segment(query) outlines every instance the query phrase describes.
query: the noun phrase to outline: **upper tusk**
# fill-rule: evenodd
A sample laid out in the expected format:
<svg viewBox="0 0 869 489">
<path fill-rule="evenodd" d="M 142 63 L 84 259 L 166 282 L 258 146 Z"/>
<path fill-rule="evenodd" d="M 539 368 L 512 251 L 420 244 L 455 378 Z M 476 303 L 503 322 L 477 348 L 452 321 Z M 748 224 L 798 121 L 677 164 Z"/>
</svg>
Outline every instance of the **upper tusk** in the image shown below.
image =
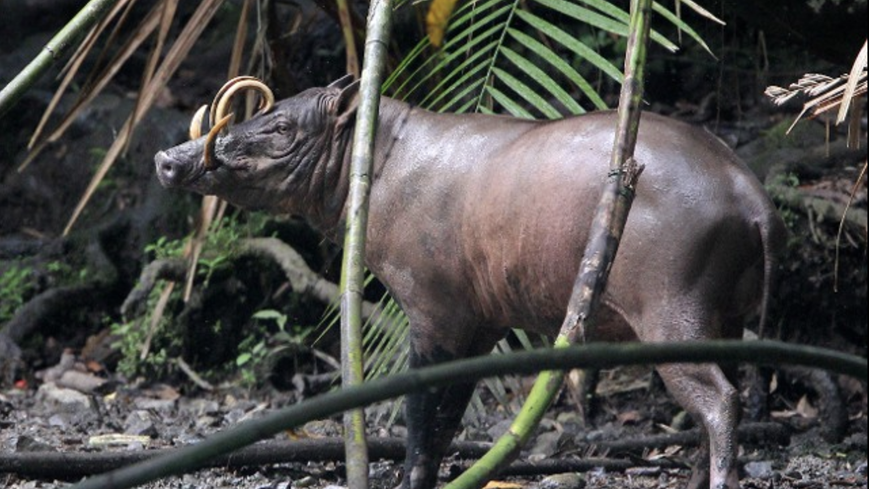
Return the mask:
<svg viewBox="0 0 869 489">
<path fill-rule="evenodd" d="M 250 76 L 239 76 L 230 80 L 221 87 L 209 109 L 209 105 L 204 105 L 197 110 L 190 124 L 189 133 L 191 139 L 198 139 L 202 134 L 202 126 L 205 113 L 209 111 L 209 122 L 217 121 L 208 133 L 203 154 L 204 166 L 206 170 L 212 170 L 215 166 L 214 157 L 216 140 L 220 133 L 229 123 L 234 114 L 226 114 L 236 93 L 242 90 L 253 90 L 259 93 L 261 97 L 259 112 L 264 113 L 269 111 L 273 108 L 275 101 L 273 92 L 267 85 L 257 78 Z"/>
<path fill-rule="evenodd" d="M 211 105 L 210 115 L 210 121 L 215 121 L 219 120 L 217 117 L 217 108 L 220 101 L 224 97 L 227 90 L 236 84 L 243 81 L 256 80 L 256 78 L 251 76 L 239 76 L 229 80 L 220 88 L 215 96 Z"/>
<path fill-rule="evenodd" d="M 262 97 L 259 109 L 260 113 L 268 112 L 274 106 L 275 100 L 272 90 L 260 80 L 251 76 L 240 76 L 230 80 L 220 89 L 215 97 L 211 107 L 210 121 L 218 121 L 224 118 L 230 107 L 234 95 L 240 91 L 249 89 L 258 92 Z"/>
<path fill-rule="evenodd" d="M 212 170 L 215 166 L 213 160 L 214 156 L 214 147 L 217 137 L 222 129 L 227 125 L 234 114 L 229 114 L 217 122 L 209 132 L 206 140 L 203 157 L 204 161 L 204 168 L 207 170 Z"/>
<path fill-rule="evenodd" d="M 203 105 L 196 111 L 191 121 L 189 129 L 189 135 L 191 140 L 194 140 L 200 138 L 202 134 L 202 127 L 203 121 L 205 114 L 208 109 L 208 105 Z"/>
</svg>

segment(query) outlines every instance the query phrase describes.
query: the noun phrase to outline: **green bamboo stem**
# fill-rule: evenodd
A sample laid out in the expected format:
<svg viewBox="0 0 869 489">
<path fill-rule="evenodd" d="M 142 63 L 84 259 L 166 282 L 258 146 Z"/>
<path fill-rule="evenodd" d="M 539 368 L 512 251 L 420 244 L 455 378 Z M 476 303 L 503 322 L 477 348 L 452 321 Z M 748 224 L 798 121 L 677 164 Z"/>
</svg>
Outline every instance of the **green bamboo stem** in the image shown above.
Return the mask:
<svg viewBox="0 0 869 489">
<path fill-rule="evenodd" d="M 636 182 L 642 169 L 637 167 L 633 159 L 640 119 L 645 59 L 650 29 L 651 0 L 632 0 L 630 30 L 625 65 L 625 76 L 619 102 L 619 116 L 609 168 L 610 172 L 592 223 L 588 241 L 562 326 L 553 347 L 560 349 L 580 341 L 584 344 L 614 259 L 633 199 Z M 564 372 L 547 371 L 539 375 L 525 403 L 506 434 L 501 437 L 487 454 L 455 480 L 447 485 L 445 489 L 474 489 L 480 487 L 502 468 L 508 465 L 518 455 L 560 390 L 564 377 Z"/>
<path fill-rule="evenodd" d="M 772 341 L 716 341 L 708 342 L 642 344 L 638 343 L 609 344 L 601 343 L 479 357 L 414 370 L 325 394 L 246 422 L 211 436 L 201 442 L 146 461 L 86 480 L 71 489 L 122 489 L 198 469 L 207 461 L 313 420 L 326 418 L 348 410 L 431 388 L 507 374 L 529 374 L 541 370 L 565 370 L 575 368 L 610 368 L 621 365 L 637 365 L 681 362 L 734 364 L 741 363 L 761 363 L 765 365 L 796 365 L 825 369 L 840 374 L 851 376 L 865 383 L 869 377 L 869 368 L 865 358 L 821 348 L 788 344 Z"/>
<path fill-rule="evenodd" d="M 81 9 L 71 21 L 52 38 L 40 52 L 0 93 L 0 117 L 4 116 L 20 99 L 44 74 L 55 62 L 63 58 L 71 46 L 75 44 L 77 39 L 100 20 L 119 0 L 92 0 Z"/>
<path fill-rule="evenodd" d="M 362 336 L 362 306 L 364 283 L 365 238 L 368 218 L 368 204 L 371 181 L 371 171 L 382 81 L 386 61 L 392 9 L 392 0 L 379 0 L 371 3 L 368 22 L 358 108 L 352 150 L 348 199 L 341 281 L 342 384 L 345 388 L 361 384 L 364 379 Z M 345 414 L 344 419 L 346 463 L 348 486 L 353 489 L 368 489 L 368 457 L 365 435 L 364 409 L 357 409 Z"/>
</svg>

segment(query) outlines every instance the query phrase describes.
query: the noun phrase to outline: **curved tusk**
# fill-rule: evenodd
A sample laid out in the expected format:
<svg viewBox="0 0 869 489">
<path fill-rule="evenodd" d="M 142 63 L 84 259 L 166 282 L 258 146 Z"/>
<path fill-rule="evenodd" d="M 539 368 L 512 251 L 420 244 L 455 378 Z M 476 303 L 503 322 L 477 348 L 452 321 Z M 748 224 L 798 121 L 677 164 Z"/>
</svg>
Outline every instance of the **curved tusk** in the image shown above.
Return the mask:
<svg viewBox="0 0 869 489">
<path fill-rule="evenodd" d="M 191 121 L 189 129 L 189 136 L 191 140 L 194 140 L 200 138 L 202 134 L 202 125 L 205 114 L 208 109 L 208 105 L 203 105 L 196 111 Z"/>
<path fill-rule="evenodd" d="M 219 120 L 216 113 L 218 105 L 220 101 L 231 87 L 239 82 L 256 80 L 256 78 L 252 76 L 239 76 L 229 80 L 220 88 L 215 96 L 211 105 L 211 109 L 209 115 L 210 117 L 210 121 L 215 121 Z"/>
<path fill-rule="evenodd" d="M 259 113 L 264 113 L 269 111 L 274 106 L 275 100 L 272 90 L 260 80 L 254 77 L 248 76 L 241 76 L 232 79 L 221 88 L 215 98 L 211 108 L 211 121 L 222 120 L 225 116 L 230 107 L 233 96 L 240 91 L 249 89 L 258 92 L 261 96 L 261 101 L 259 109 Z"/>
<path fill-rule="evenodd" d="M 209 132 L 206 140 L 203 157 L 204 161 L 204 168 L 207 170 L 213 170 L 216 166 L 213 161 L 214 157 L 214 148 L 218 135 L 223 128 L 227 126 L 233 115 L 232 113 L 223 118 L 214 125 Z"/>
</svg>

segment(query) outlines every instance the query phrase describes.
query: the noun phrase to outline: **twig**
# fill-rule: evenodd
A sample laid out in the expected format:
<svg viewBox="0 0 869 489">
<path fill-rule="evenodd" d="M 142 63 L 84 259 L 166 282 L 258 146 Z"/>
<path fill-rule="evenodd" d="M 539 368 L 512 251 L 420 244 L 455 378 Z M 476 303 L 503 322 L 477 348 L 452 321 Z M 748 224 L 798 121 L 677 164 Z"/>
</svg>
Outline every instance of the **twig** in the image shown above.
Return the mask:
<svg viewBox="0 0 869 489">
<path fill-rule="evenodd" d="M 182 357 L 178 357 L 174 360 L 176 364 L 187 377 L 198 386 L 204 390 L 209 391 L 213 391 L 214 387 L 197 373 L 186 362 Z"/>
<path fill-rule="evenodd" d="M 837 233 L 835 250 L 834 271 L 834 293 L 838 291 L 840 256 L 841 240 L 848 214 L 857 192 L 861 188 L 861 183 L 866 175 L 868 162 L 865 162 L 858 177 L 855 182 L 846 205 L 840 219 Z M 864 233 L 867 228 L 864 222 Z"/>
<path fill-rule="evenodd" d="M 238 251 L 232 258 L 233 262 L 245 256 L 252 256 L 272 260 L 281 268 L 294 291 L 300 294 L 307 294 L 327 304 L 336 303 L 339 298 L 339 289 L 337 285 L 325 279 L 309 268 L 299 253 L 289 245 L 276 238 L 250 238 L 241 242 Z M 167 258 L 155 260 L 150 263 L 142 270 L 137 284 L 125 300 L 120 310 L 124 316 L 134 316 L 140 313 L 143 305 L 159 280 L 183 282 L 187 265 L 183 258 Z M 363 318 L 370 318 L 378 313 L 377 305 L 366 301 L 362 305 Z"/>
</svg>

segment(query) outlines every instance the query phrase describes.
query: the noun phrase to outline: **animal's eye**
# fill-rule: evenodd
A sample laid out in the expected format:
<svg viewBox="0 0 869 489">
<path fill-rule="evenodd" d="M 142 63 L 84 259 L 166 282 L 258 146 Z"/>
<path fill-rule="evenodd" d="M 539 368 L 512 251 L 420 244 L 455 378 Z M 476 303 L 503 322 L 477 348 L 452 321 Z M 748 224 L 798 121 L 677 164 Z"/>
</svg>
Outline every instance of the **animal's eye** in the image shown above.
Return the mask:
<svg viewBox="0 0 869 489">
<path fill-rule="evenodd" d="M 281 121 L 277 123 L 276 127 L 276 131 L 281 134 L 288 134 L 291 130 L 291 126 L 288 122 L 284 121 Z"/>
</svg>

